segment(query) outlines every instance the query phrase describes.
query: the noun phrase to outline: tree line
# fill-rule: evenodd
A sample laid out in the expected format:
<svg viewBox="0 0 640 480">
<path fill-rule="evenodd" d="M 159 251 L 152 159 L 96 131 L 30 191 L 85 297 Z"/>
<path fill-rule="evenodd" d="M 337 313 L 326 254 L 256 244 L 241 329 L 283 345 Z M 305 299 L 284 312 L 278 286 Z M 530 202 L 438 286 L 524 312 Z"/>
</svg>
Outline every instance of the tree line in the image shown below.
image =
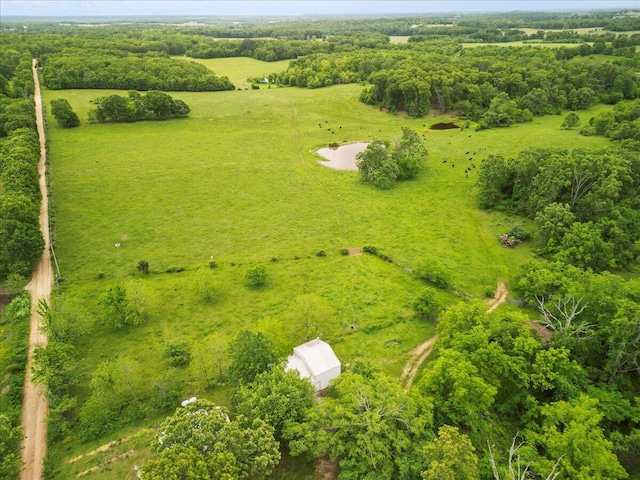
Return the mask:
<svg viewBox="0 0 640 480">
<path fill-rule="evenodd" d="M 413 117 L 425 116 L 433 107 L 443 112 L 458 110 L 467 118 L 480 123 L 480 128 L 487 128 L 531 120 L 533 116 L 559 112 L 563 109 L 584 109 L 599 101 L 605 100 L 609 103 L 622 99 L 634 99 L 640 90 L 638 78 L 630 68 L 604 63 L 596 63 L 580 58 L 569 61 L 557 59 L 554 52 L 546 49 L 490 47 L 460 50 L 456 56 L 421 51 L 419 46 L 402 50 L 362 51 L 329 55 L 310 55 L 292 61 L 288 69 L 277 76 L 277 81 L 286 85 L 315 88 L 338 84 L 369 81 L 372 85 L 363 90 L 360 97 L 361 101 L 393 111 L 405 111 Z"/>
<path fill-rule="evenodd" d="M 129 91 L 127 97 L 115 94 L 97 98 L 91 101 L 97 107 L 89 112 L 89 121 L 98 123 L 111 122 L 132 122 L 148 120 L 165 120 L 173 118 L 183 118 L 189 115 L 190 109 L 188 105 L 181 100 L 173 98 L 164 92 L 156 91 L 149 91 L 144 94 L 134 91 Z"/>
<path fill-rule="evenodd" d="M 89 54 L 85 51 L 67 49 L 57 53 L 45 54 L 38 58 L 46 87 L 53 89 L 86 88 L 134 90 L 207 91 L 233 90 L 235 88 L 228 78 L 216 76 L 203 65 L 182 60 L 174 59 L 163 53 L 127 54 L 120 52 L 95 49 Z"/>
<path fill-rule="evenodd" d="M 0 278 L 0 284 L 10 279 L 24 281 L 24 285 L 33 268 L 40 260 L 44 246 L 44 240 L 40 230 L 39 217 L 41 196 L 39 184 L 38 163 L 40 159 L 40 144 L 36 128 L 35 115 L 35 105 L 32 96 L 34 88 L 31 64 L 28 54 L 20 56 L 5 52 L 5 57 L 10 59 L 9 65 L 4 65 L 2 75 L 11 75 L 0 93 L 0 136 L 6 137 L 0 150 L 0 182 L 2 186 L 0 198 Z"/>
<path fill-rule="evenodd" d="M 640 159 L 637 141 L 628 140 L 618 145 L 595 151 L 540 149 L 523 151 L 515 158 L 507 159 L 498 155 L 491 155 L 481 163 L 478 181 L 480 207 L 485 208 L 504 208 L 535 220 L 541 245 L 538 252 L 549 258 L 596 271 L 626 268 L 636 262 L 639 254 L 637 243 L 640 239 L 640 218 L 639 199 Z"/>
</svg>

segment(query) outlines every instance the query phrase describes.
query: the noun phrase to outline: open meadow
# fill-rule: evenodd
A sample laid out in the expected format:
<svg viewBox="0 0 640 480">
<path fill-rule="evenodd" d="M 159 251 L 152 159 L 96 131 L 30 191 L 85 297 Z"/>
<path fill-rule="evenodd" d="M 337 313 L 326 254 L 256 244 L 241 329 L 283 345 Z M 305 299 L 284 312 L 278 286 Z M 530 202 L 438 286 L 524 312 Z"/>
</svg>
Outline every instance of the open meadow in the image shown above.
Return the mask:
<svg viewBox="0 0 640 480">
<path fill-rule="evenodd" d="M 228 340 L 240 329 L 257 327 L 266 318 L 283 318 L 297 295 L 313 292 L 326 300 L 334 313 L 334 329 L 328 337 L 343 365 L 362 359 L 399 378 L 411 350 L 434 334 L 434 326 L 414 317 L 412 305 L 424 284 L 409 272 L 424 260 L 435 257 L 450 271 L 457 293 L 481 299 L 501 281 L 510 282 L 521 263 L 534 256 L 531 243 L 507 250 L 497 237 L 522 221 L 503 213 L 479 211 L 475 191 L 478 167 L 488 154 L 511 156 L 528 147 L 597 148 L 608 144 L 604 137 L 583 137 L 577 131 L 560 130 L 564 116 L 535 117 L 532 123 L 477 132 L 473 128 L 430 131 L 431 124 L 456 120 L 445 114 L 419 119 L 391 115 L 358 101 L 362 85 L 343 85 L 313 90 L 262 85 L 261 89 L 206 93 L 171 93 L 192 107 L 188 119 L 126 124 L 89 124 L 86 120 L 91 100 L 113 92 L 101 90 L 44 90 L 45 106 L 54 98 L 66 98 L 84 123 L 77 129 L 60 129 L 49 119 L 50 176 L 56 252 L 67 295 L 81 300 L 97 319 L 99 296 L 111 285 L 140 274 L 135 270 L 139 260 L 148 260 L 151 273 L 143 279 L 156 298 L 155 312 L 146 324 L 114 331 L 98 326 L 79 346 L 85 380 L 79 398 L 88 396 L 88 380 L 97 363 L 124 355 L 137 360 L 150 372 L 166 366 L 161 354 L 166 343 L 182 338 L 193 341 L 209 335 Z M 335 171 L 319 164 L 316 150 L 329 144 L 399 138 L 403 126 L 422 134 L 430 154 L 427 166 L 417 180 L 399 183 L 385 192 L 359 181 L 357 172 Z M 241 87 L 245 78 L 285 69 L 287 63 L 269 64 L 248 59 L 222 59 L 201 62 Z M 69 459 L 129 432 L 115 432 L 110 437 L 84 446 L 73 442 L 54 447 L 64 477 L 91 467 L 88 459 L 68 464 Z M 193 289 L 195 278 L 202 269 L 210 274 L 219 291 L 218 301 L 202 303 Z M 269 277 L 265 287 L 250 289 L 243 277 L 247 266 L 265 264 Z M 130 458 L 122 469 L 115 465 L 93 471 L 90 478 L 123 478 L 123 472 L 132 475 Z M 372 244 L 394 261 L 390 263 L 369 255 L 342 255 L 342 248 L 358 249 Z M 183 379 L 188 396 L 203 394 L 185 372 Z M 222 389 L 203 395 L 228 403 L 228 392 Z M 579 113 L 582 123 L 606 107 L 600 106 Z M 444 306 L 458 300 L 453 294 L 442 292 L 439 299 Z"/>
</svg>

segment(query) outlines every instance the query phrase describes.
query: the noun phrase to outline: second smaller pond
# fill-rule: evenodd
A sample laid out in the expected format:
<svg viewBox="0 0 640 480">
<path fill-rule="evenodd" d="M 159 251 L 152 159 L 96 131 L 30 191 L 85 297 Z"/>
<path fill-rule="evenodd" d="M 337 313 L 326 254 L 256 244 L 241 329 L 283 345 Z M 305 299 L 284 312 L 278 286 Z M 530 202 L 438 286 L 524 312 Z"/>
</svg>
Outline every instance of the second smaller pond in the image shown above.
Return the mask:
<svg viewBox="0 0 640 480">
<path fill-rule="evenodd" d="M 320 164 L 337 170 L 357 171 L 356 160 L 356 155 L 359 153 L 364 151 L 369 144 L 365 142 L 358 142 L 340 146 L 340 147 L 323 148 L 318 150 L 318 154 L 327 159 L 326 161 L 319 161 Z"/>
</svg>

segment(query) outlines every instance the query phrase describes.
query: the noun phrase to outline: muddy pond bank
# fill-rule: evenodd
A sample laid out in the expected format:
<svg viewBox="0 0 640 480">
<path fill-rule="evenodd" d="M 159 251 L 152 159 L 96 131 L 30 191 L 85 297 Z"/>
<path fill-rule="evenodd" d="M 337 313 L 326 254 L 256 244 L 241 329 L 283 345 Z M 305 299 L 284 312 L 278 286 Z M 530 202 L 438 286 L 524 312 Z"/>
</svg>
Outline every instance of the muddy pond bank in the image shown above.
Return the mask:
<svg viewBox="0 0 640 480">
<path fill-rule="evenodd" d="M 364 151 L 369 144 L 366 142 L 358 142 L 335 147 L 330 147 L 319 149 L 317 153 L 328 160 L 317 161 L 322 165 L 338 170 L 357 171 L 356 160 L 357 154 Z"/>
</svg>

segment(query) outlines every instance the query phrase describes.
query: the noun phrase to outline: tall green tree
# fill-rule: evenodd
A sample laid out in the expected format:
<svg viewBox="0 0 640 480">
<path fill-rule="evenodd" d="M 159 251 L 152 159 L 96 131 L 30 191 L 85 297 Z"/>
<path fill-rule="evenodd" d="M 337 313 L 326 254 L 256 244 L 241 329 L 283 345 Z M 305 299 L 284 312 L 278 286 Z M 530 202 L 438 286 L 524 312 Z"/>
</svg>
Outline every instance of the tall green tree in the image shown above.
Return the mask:
<svg viewBox="0 0 640 480">
<path fill-rule="evenodd" d="M 22 468 L 22 461 L 20 451 L 20 444 L 23 436 L 21 428 L 12 425 L 8 417 L 4 414 L 0 414 L 0 478 L 13 479 L 17 478 Z"/>
<path fill-rule="evenodd" d="M 340 463 L 340 479 L 363 478 L 415 478 L 423 467 L 420 443 L 428 438 L 432 420 L 430 404 L 419 396 L 404 393 L 396 381 L 377 373 L 372 373 L 366 376 L 356 373 L 343 373 L 337 380 L 335 386 L 336 396 L 327 397 L 311 409 L 303 422 L 289 426 L 284 435 L 290 439 L 290 448 L 293 455 L 307 454 L 317 458 L 326 455 Z"/>
<path fill-rule="evenodd" d="M 278 365 L 256 376 L 254 381 L 239 388 L 233 399 L 233 408 L 235 413 L 240 414 L 251 420 L 258 418 L 262 419 L 274 428 L 276 438 L 281 438 L 283 430 L 288 423 L 302 421 L 308 411 L 315 403 L 314 395 L 315 391 L 308 379 L 302 379 L 297 371 L 285 371 L 282 366 Z"/>
<path fill-rule="evenodd" d="M 423 451 L 426 459 L 426 466 L 421 475 L 423 480 L 475 480 L 479 479 L 478 464 L 478 459 L 475 453 L 475 449 L 468 437 L 460 432 L 457 428 L 447 425 L 439 428 L 437 438 L 426 444 Z"/>
<path fill-rule="evenodd" d="M 209 336 L 199 340 L 195 341 L 191 349 L 191 361 L 189 365 L 190 374 L 195 377 L 200 385 L 205 388 L 211 387 L 224 380 L 226 376 L 229 362 L 229 358 L 227 355 L 227 342 L 223 339 L 213 336 Z"/>
<path fill-rule="evenodd" d="M 613 444 L 606 439 L 599 425 L 602 415 L 598 413 L 596 400 L 585 395 L 580 396 L 569 402 L 561 401 L 550 404 L 542 408 L 542 423 L 538 431 L 527 436 L 535 442 L 538 448 L 543 450 L 549 460 L 560 459 L 558 468 L 561 478 L 580 480 L 585 479 L 627 479 L 628 475 L 622 467 L 613 451 Z"/>
<path fill-rule="evenodd" d="M 231 421 L 227 410 L 201 398 L 194 403 L 177 409 L 174 414 L 163 422 L 159 428 L 158 442 L 153 449 L 160 454 L 158 460 L 164 464 L 163 469 L 172 468 L 164 459 L 172 455 L 163 453 L 177 448 L 185 454 L 185 468 L 197 468 L 199 472 L 206 465 L 209 475 L 201 478 L 261 479 L 269 475 L 280 460 L 278 444 L 273 435 L 273 428 L 263 421 L 257 418 L 250 422 L 240 416 Z M 151 468 L 157 468 L 153 462 Z"/>
<path fill-rule="evenodd" d="M 229 342 L 227 350 L 230 362 L 228 369 L 228 377 L 231 382 L 236 385 L 248 384 L 254 380 L 258 374 L 266 371 L 272 366 L 276 364 L 278 360 L 277 356 L 270 342 L 266 336 L 260 332 L 253 332 L 246 330 L 242 330 Z"/>
<path fill-rule="evenodd" d="M 398 167 L 398 173 L 397 178 L 403 180 L 415 178 L 424 167 L 428 153 L 424 144 L 417 133 L 413 130 L 406 127 L 402 127 L 402 136 L 398 143 L 396 144 L 392 154 L 392 158 L 396 163 Z"/>
<path fill-rule="evenodd" d="M 59 125 L 64 128 L 76 127 L 80 125 L 80 121 L 78 116 L 73 110 L 67 99 L 53 99 L 51 102 L 51 112 Z"/>
<path fill-rule="evenodd" d="M 336 315 L 327 301 L 322 297 L 313 293 L 296 295 L 285 315 L 286 327 L 291 333 L 290 337 L 293 343 L 291 346 L 306 342 L 318 337 L 322 336 L 326 338 L 335 333 L 338 327 Z"/>
<path fill-rule="evenodd" d="M 364 151 L 357 154 L 357 167 L 363 180 L 370 182 L 375 186 L 382 189 L 387 189 L 391 187 L 398 176 L 399 170 L 396 162 L 391 158 L 389 149 L 390 145 L 389 142 L 383 141 L 375 138 L 366 148 Z"/>
</svg>

